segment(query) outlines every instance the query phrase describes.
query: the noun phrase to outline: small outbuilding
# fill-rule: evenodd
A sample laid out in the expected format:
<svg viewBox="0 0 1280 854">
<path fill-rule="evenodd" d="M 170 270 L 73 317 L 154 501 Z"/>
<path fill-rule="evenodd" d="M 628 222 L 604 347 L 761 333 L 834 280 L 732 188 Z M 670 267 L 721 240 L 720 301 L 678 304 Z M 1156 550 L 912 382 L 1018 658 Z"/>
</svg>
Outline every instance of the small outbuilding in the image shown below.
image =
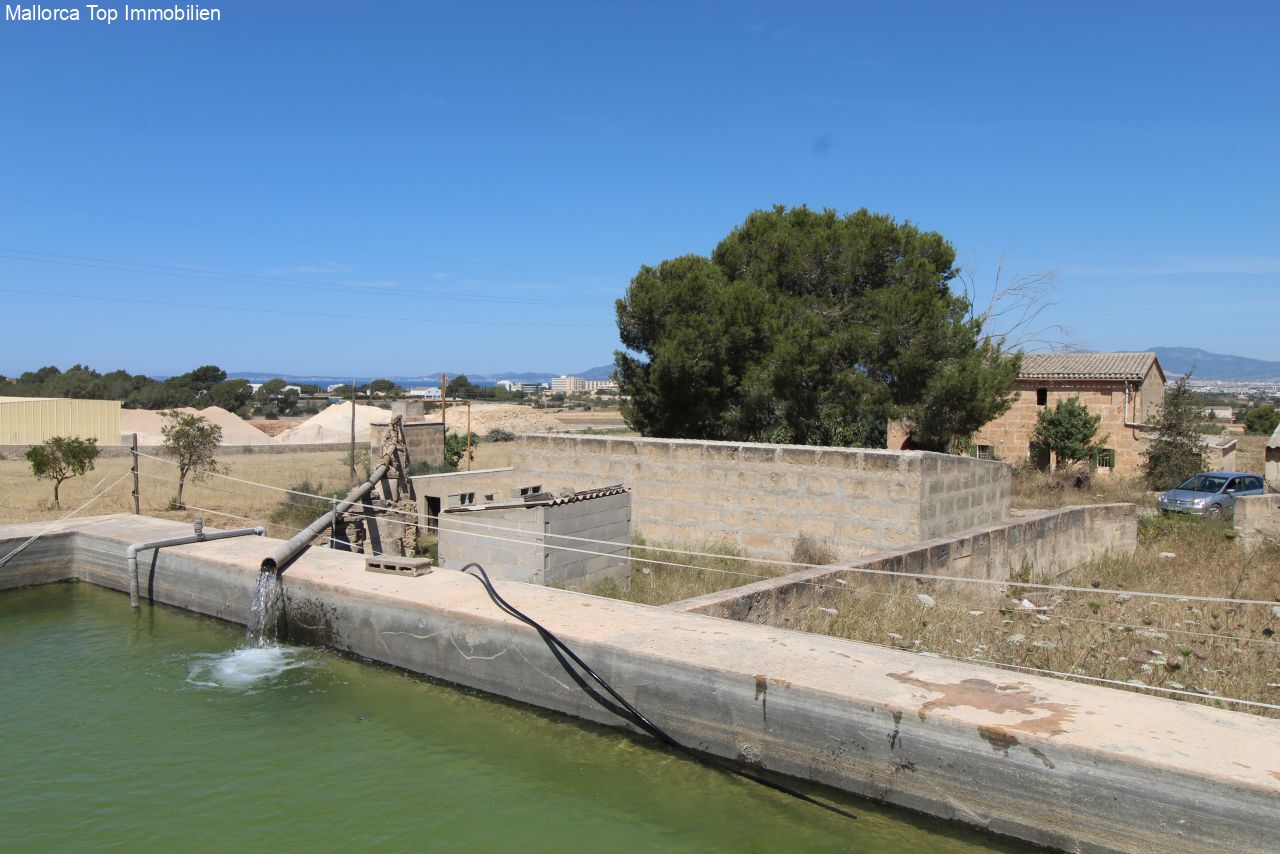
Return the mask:
<svg viewBox="0 0 1280 854">
<path fill-rule="evenodd" d="M 630 575 L 631 519 L 631 495 L 623 485 L 615 485 L 582 491 L 567 490 L 559 496 L 543 492 L 478 504 L 459 504 L 443 509 L 439 517 L 438 565 L 458 569 L 473 561 L 482 565 L 490 576 L 534 584 L 576 587 L 606 578 L 623 581 Z"/>
</svg>

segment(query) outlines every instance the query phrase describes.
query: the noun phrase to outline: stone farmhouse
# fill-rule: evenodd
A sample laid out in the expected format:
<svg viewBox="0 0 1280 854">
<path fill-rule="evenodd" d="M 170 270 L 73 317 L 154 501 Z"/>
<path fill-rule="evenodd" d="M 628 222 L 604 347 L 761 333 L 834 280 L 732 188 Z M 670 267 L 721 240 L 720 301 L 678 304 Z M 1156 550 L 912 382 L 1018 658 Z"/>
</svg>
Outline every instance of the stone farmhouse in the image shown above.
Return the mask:
<svg viewBox="0 0 1280 854">
<path fill-rule="evenodd" d="M 1165 375 L 1153 352 L 1113 353 L 1024 354 L 1016 386 L 1016 398 L 1008 411 L 981 429 L 973 438 L 973 455 L 1013 463 L 1031 458 L 1031 440 L 1040 411 L 1072 397 L 1078 397 L 1091 413 L 1102 417 L 1097 436 L 1105 438 L 1105 448 L 1097 457 L 1098 472 L 1130 476 L 1138 472 L 1147 443 L 1146 428 L 1164 401 Z M 891 424 L 889 439 L 891 448 L 903 448 L 906 438 L 901 428 Z M 1039 458 L 1036 463 L 1047 468 L 1051 461 Z"/>
</svg>

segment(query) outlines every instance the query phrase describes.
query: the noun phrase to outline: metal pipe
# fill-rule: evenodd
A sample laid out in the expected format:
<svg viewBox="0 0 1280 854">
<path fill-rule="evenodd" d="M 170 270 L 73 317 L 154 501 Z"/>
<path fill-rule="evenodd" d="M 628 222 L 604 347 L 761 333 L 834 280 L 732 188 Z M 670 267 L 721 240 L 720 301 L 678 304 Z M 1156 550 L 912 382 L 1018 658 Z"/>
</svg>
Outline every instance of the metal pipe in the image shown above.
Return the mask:
<svg viewBox="0 0 1280 854">
<path fill-rule="evenodd" d="M 210 532 L 203 532 L 203 520 L 196 520 L 193 534 L 186 536 L 128 545 L 126 555 L 128 564 L 130 605 L 136 608 L 140 606 L 139 583 L 137 556 L 140 551 L 180 545 L 252 535 L 265 536 L 266 532 L 262 526 L 249 528 Z"/>
<path fill-rule="evenodd" d="M 281 571 L 326 528 L 353 505 L 362 500 L 387 473 L 390 467 L 388 455 L 384 455 L 381 464 L 371 474 L 368 480 L 352 489 L 343 500 L 288 541 L 281 545 L 261 562 L 261 571 Z"/>
</svg>

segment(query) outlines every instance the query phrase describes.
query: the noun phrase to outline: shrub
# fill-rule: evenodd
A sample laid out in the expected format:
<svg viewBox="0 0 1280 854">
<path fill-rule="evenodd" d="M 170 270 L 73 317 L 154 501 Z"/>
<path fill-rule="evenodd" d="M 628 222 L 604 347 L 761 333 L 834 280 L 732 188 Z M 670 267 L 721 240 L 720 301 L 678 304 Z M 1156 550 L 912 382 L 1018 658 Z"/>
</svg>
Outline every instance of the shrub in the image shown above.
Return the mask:
<svg viewBox="0 0 1280 854">
<path fill-rule="evenodd" d="M 284 500 L 270 515 L 270 522 L 289 528 L 301 530 L 330 509 L 332 505 L 328 499 L 316 497 L 324 494 L 322 486 L 307 479 L 293 485 L 289 488 L 300 493 L 308 493 L 308 495 L 288 494 Z M 344 493 L 335 493 L 330 497 L 341 498 Z"/>
<path fill-rule="evenodd" d="M 824 541 L 820 541 L 808 534 L 801 533 L 795 542 L 791 556 L 791 562 L 815 565 L 826 565 L 834 563 L 837 557 L 830 545 Z"/>
<path fill-rule="evenodd" d="M 487 433 L 486 440 L 493 442 L 507 442 L 514 441 L 516 437 L 512 431 L 500 428 L 496 428 Z"/>
</svg>

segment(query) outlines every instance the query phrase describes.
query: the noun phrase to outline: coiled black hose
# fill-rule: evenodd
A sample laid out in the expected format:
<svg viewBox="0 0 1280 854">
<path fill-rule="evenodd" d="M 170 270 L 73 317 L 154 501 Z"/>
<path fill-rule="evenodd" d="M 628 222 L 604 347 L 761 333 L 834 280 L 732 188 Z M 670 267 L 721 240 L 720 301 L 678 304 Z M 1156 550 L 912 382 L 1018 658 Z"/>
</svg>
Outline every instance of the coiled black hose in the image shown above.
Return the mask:
<svg viewBox="0 0 1280 854">
<path fill-rule="evenodd" d="M 459 571 L 479 580 L 489 597 L 500 610 L 534 629 L 539 635 L 562 668 L 589 697 L 602 707 L 674 749 L 703 764 L 723 772 L 737 776 L 851 819 L 858 817 L 839 807 L 814 798 L 790 787 L 736 767 L 722 759 L 704 754 L 682 744 L 646 717 L 549 630 L 513 606 L 497 592 L 483 567 L 479 563 L 470 562 Z M 473 568 L 478 574 L 470 573 Z"/>
</svg>

